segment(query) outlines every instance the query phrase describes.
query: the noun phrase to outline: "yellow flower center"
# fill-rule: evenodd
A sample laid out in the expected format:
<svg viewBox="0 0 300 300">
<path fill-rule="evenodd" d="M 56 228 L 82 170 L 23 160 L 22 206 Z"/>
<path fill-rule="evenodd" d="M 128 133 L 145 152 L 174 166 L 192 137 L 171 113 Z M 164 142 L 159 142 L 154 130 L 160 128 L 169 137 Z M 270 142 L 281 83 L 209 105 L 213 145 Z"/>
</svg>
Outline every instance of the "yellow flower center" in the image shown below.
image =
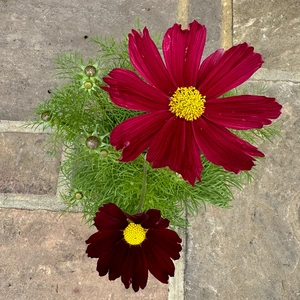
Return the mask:
<svg viewBox="0 0 300 300">
<path fill-rule="evenodd" d="M 143 228 L 140 224 L 136 224 L 132 222 L 130 222 L 123 232 L 124 238 L 126 242 L 130 245 L 140 245 L 145 239 L 147 230 Z"/>
<path fill-rule="evenodd" d="M 183 118 L 188 121 L 193 121 L 200 117 L 204 112 L 205 107 L 204 105 L 205 101 L 205 96 L 202 96 L 198 90 L 194 87 L 179 87 L 170 99 L 170 104 L 169 102 L 170 109 L 168 109 L 178 117 Z"/>
</svg>

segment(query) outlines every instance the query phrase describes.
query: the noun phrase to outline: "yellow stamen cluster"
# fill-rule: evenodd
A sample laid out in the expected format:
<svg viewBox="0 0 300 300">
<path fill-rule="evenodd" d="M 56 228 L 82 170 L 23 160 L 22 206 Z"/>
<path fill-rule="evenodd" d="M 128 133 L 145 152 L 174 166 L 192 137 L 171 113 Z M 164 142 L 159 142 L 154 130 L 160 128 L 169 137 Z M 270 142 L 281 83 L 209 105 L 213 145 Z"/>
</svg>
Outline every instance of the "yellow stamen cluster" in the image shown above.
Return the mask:
<svg viewBox="0 0 300 300">
<path fill-rule="evenodd" d="M 205 107 L 204 105 L 205 101 L 205 96 L 202 96 L 198 90 L 194 87 L 179 87 L 170 99 L 170 104 L 169 102 L 170 109 L 168 109 L 178 117 L 183 118 L 188 121 L 193 121 L 200 117 L 204 112 Z"/>
<path fill-rule="evenodd" d="M 147 230 L 143 228 L 140 224 L 136 224 L 132 222 L 130 222 L 123 232 L 124 238 L 126 242 L 130 245 L 140 245 L 146 238 L 146 234 Z"/>
</svg>

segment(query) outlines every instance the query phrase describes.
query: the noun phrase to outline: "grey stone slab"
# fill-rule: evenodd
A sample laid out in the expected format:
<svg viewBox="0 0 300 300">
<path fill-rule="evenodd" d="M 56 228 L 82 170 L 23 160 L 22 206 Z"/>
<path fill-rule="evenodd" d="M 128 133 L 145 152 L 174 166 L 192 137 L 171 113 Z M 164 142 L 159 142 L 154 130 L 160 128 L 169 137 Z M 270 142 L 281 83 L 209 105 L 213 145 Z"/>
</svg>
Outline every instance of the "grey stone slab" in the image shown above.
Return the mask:
<svg viewBox="0 0 300 300">
<path fill-rule="evenodd" d="M 97 260 L 88 258 L 85 252 L 86 248 L 85 240 L 96 230 L 81 223 L 81 214 L 67 214 L 60 217 L 60 213 L 41 211 L 32 211 L 0 209 L 0 299 L 19 300 L 26 300 L 30 299 L 39 300 L 45 299 L 54 300 L 80 299 L 99 300 L 141 299 L 152 300 L 167 300 L 168 286 L 151 277 L 145 289 L 136 294 L 132 289 L 126 290 L 120 280 L 110 281 L 105 277 L 99 277 L 96 268 Z"/>
<path fill-rule="evenodd" d="M 60 161 L 60 153 L 58 152 L 56 156 L 51 156 L 46 153 L 51 147 L 47 144 L 49 136 L 48 134 L 37 134 L 10 132 L 0 132 L 0 175 L 0 193 L 29 194 L 42 194 L 55 195 L 56 193 Z"/>
<path fill-rule="evenodd" d="M 97 50 L 96 44 L 88 42 L 87 36 L 93 38 L 101 34 L 112 34 L 118 38 L 128 34 L 135 24 L 135 18 L 140 17 L 153 33 L 163 32 L 176 21 L 177 0 L 162 1 L 156 0 L 148 1 L 120 0 L 116 1 L 104 0 L 95 0 L 86 2 L 69 0 L 65 1 L 52 0 L 32 1 L 21 0 L 19 1 L 1 1 L 0 16 L 0 39 L 1 49 L 0 64 L 1 68 L 0 91 L 1 98 L 0 105 L 0 119 L 7 120 L 26 120 L 34 118 L 33 110 L 37 105 L 49 96 L 47 91 L 59 83 L 52 77 L 54 65 L 52 61 L 60 52 L 72 52 L 76 51 L 85 55 L 88 61 L 89 54 L 95 54 Z"/>
<path fill-rule="evenodd" d="M 204 56 L 205 57 L 221 47 L 221 30 L 222 12 L 222 8 L 221 1 L 215 0 L 212 1 L 208 0 L 189 0 L 189 22 L 195 20 L 202 24 L 206 26 L 207 30 L 207 39 L 205 47 Z"/>
<path fill-rule="evenodd" d="M 266 299 L 279 300 L 284 299 L 295 300 L 300 299 L 300 208 L 299 195 L 300 163 L 299 159 L 300 139 L 300 83 L 278 82 L 268 82 L 268 95 L 276 97 L 283 106 L 282 121 L 282 137 L 276 139 L 272 144 L 265 142 L 258 147 L 267 155 L 257 166 L 255 180 L 242 191 L 235 191 L 235 199 L 232 203 L 232 208 L 228 210 L 208 206 L 206 211 L 201 210 L 196 219 L 190 219 L 192 225 L 187 235 L 187 249 L 186 284 L 185 295 L 187 300 L 240 299 L 259 300 Z M 261 82 L 252 82 L 250 86 L 261 85 Z"/>
<path fill-rule="evenodd" d="M 262 54 L 265 61 L 264 68 L 275 69 L 289 71 L 298 71 L 300 67 L 300 63 L 299 59 L 300 53 L 300 4 L 298 0 L 288 0 L 284 1 L 276 0 L 271 1 L 255 0 L 233 0 L 233 13 L 234 43 L 239 43 L 245 41 L 254 46 L 256 50 Z"/>
</svg>

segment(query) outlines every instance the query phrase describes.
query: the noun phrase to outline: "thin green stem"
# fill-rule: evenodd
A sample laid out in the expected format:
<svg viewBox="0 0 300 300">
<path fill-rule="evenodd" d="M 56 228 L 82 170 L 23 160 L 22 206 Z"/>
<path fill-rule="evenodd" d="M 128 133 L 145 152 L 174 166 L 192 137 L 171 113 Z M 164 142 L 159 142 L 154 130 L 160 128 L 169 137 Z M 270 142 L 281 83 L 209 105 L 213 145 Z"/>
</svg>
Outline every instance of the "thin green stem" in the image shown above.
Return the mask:
<svg viewBox="0 0 300 300">
<path fill-rule="evenodd" d="M 145 199 L 146 192 L 147 180 L 147 163 L 146 158 L 144 158 L 143 171 L 143 180 L 141 192 L 141 197 L 137 211 L 138 213 L 142 212 L 142 207 L 144 203 Z"/>
</svg>

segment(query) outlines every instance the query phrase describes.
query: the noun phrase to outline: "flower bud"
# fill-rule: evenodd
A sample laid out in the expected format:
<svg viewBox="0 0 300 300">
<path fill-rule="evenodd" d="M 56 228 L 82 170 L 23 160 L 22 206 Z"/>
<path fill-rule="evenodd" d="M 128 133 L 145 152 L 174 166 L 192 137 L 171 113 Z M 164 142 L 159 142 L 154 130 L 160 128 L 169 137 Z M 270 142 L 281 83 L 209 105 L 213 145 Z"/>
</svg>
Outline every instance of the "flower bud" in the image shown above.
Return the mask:
<svg viewBox="0 0 300 300">
<path fill-rule="evenodd" d="M 83 83 L 85 89 L 89 90 L 93 88 L 93 83 L 90 81 L 85 81 L 84 84 Z"/>
<path fill-rule="evenodd" d="M 74 196 L 75 199 L 78 200 L 82 199 L 83 198 L 83 194 L 80 192 L 76 192 Z"/>
<path fill-rule="evenodd" d="M 46 111 L 41 114 L 41 118 L 44 122 L 48 122 L 51 118 L 51 113 L 48 111 Z"/>
<path fill-rule="evenodd" d="M 97 70 L 94 66 L 90 65 L 88 66 L 84 69 L 84 73 L 89 77 L 92 77 L 96 75 L 97 71 Z"/>
<path fill-rule="evenodd" d="M 94 136 L 91 136 L 87 138 L 86 141 L 86 146 L 90 149 L 96 149 L 99 145 L 101 141 L 98 137 Z"/>
<path fill-rule="evenodd" d="M 104 150 L 100 152 L 101 156 L 104 158 L 108 156 L 108 152 L 105 150 Z"/>
</svg>

